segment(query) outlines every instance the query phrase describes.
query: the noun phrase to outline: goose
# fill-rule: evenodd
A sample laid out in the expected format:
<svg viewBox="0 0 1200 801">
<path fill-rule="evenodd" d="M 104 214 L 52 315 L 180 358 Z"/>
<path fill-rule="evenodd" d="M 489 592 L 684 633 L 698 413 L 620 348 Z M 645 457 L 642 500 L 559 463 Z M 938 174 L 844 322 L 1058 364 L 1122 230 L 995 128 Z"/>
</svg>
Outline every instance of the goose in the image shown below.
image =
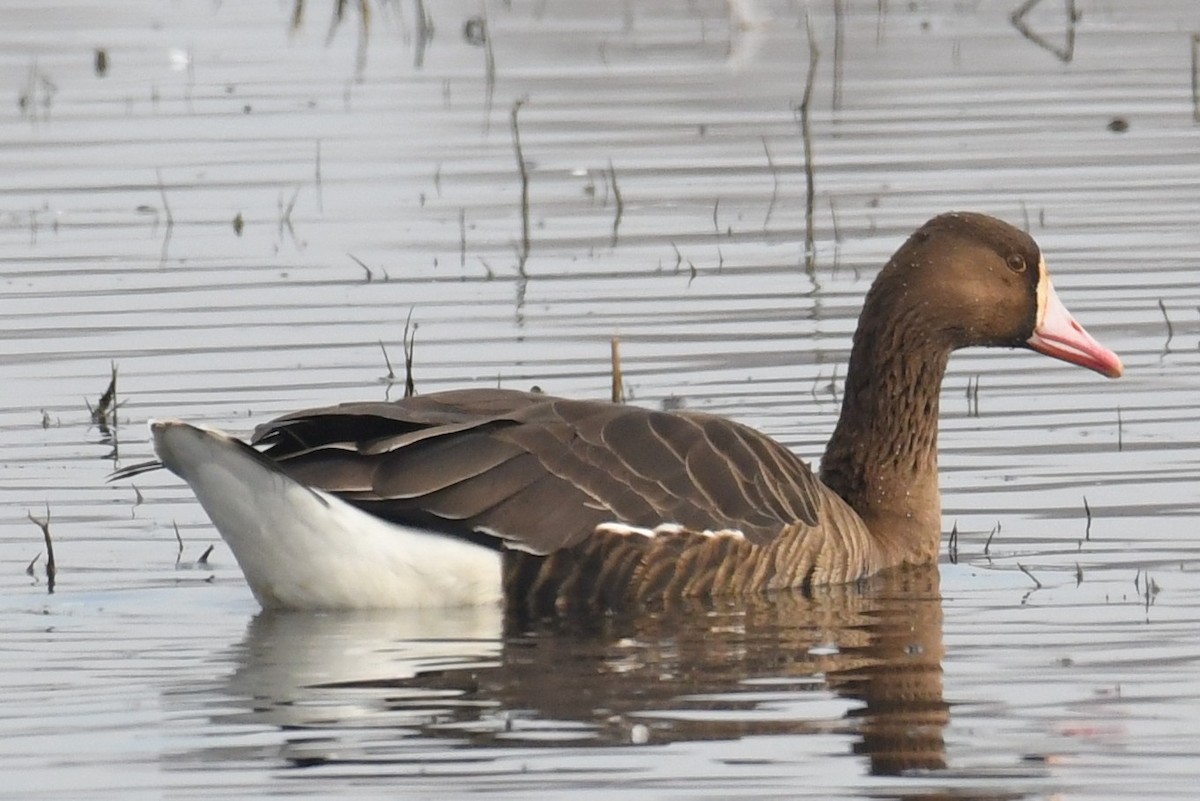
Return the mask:
<svg viewBox="0 0 1200 801">
<path fill-rule="evenodd" d="M 731 596 L 854 582 L 888 569 L 936 562 L 942 533 L 937 458 L 939 392 L 951 351 L 968 346 L 1027 348 L 1114 378 L 1124 371 L 1119 357 L 1096 341 L 1069 313 L 1052 286 L 1040 248 L 1026 232 L 981 213 L 945 213 L 916 229 L 882 268 L 866 296 L 853 339 L 839 419 L 816 472 L 784 446 L 747 425 L 700 411 L 666 411 L 499 388 L 466 388 L 384 402 L 353 402 L 287 414 L 258 426 L 249 444 L 218 430 L 167 418 L 149 423 L 156 460 L 117 471 L 120 478 L 163 467 L 185 480 L 230 549 L 263 608 L 318 609 L 455 606 L 504 603 L 510 608 L 549 614 L 577 608 L 617 609 L 698 597 Z"/>
</svg>

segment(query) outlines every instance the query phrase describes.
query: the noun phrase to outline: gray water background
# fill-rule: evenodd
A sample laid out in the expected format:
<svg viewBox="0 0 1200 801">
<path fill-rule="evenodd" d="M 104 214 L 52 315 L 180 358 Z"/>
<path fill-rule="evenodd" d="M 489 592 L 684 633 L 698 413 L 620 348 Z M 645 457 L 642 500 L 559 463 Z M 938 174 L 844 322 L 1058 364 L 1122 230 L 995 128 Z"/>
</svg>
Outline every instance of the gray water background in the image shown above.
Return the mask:
<svg viewBox="0 0 1200 801">
<path fill-rule="evenodd" d="M 0 29 L 0 286 L 0 770 L 7 793 L 24 799 L 254 796 L 708 798 L 742 797 L 1193 798 L 1200 773 L 1200 554 L 1195 541 L 1200 513 L 1200 135 L 1193 84 L 1200 15 L 1192 1 L 1038 3 L 1015 25 L 1016 2 L 397 2 L 351 5 L 337 22 L 332 3 L 9 2 Z M 1119 383 L 1022 351 L 959 353 L 945 382 L 941 444 L 945 526 L 957 528 L 957 565 L 944 560 L 938 592 L 894 592 L 685 611 L 676 616 L 506 633 L 497 613 L 261 616 L 232 558 L 188 492 L 168 474 L 108 485 L 111 469 L 149 457 L 144 421 L 172 415 L 243 433 L 276 413 L 343 400 L 397 397 L 380 344 L 403 378 L 403 330 L 411 312 L 417 390 L 496 384 L 584 397 L 609 395 L 609 339 L 619 335 L 627 390 L 637 404 L 679 404 L 737 417 L 815 459 L 830 432 L 857 308 L 873 274 L 911 229 L 945 209 L 985 210 L 1027 227 L 1041 242 L 1061 297 L 1085 326 L 1126 360 Z M 893 735 L 914 744 L 908 771 L 881 759 L 866 676 L 923 676 Z M 810 104 L 814 253 L 806 254 L 805 148 L 798 117 L 809 69 L 808 26 L 819 51 Z M 118 421 L 106 433 L 90 417 L 116 366 Z M 512 114 L 529 172 L 529 248 L 525 250 Z M 48 589 L 40 520 L 49 515 L 58 569 L 55 592 Z"/>
</svg>

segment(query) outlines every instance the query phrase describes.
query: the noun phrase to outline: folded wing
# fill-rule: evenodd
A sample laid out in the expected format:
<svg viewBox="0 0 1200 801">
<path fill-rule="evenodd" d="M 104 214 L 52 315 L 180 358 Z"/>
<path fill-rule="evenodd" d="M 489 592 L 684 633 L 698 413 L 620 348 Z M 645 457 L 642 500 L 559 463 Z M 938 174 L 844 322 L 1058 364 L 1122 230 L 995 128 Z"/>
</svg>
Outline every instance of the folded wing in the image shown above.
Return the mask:
<svg viewBox="0 0 1200 801">
<path fill-rule="evenodd" d="M 816 524 L 823 488 L 806 464 L 778 444 L 749 427 L 702 413 L 653 411 L 635 406 L 572 400 L 516 391 L 475 389 L 438 393 L 390 403 L 353 403 L 294 413 L 259 426 L 253 440 L 297 480 L 334 493 L 381 518 L 433 528 L 487 544 L 546 554 L 582 543 L 604 522 L 647 529 L 670 523 L 695 531 L 739 530 L 752 542 L 765 544 L 791 523 Z"/>
</svg>

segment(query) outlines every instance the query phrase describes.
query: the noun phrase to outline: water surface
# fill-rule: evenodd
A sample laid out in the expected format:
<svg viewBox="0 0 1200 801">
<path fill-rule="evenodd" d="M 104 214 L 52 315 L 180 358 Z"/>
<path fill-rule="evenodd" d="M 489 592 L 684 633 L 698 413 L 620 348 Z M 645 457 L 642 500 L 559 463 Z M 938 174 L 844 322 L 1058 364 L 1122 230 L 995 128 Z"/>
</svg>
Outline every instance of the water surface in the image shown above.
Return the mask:
<svg viewBox="0 0 1200 801">
<path fill-rule="evenodd" d="M 0 770 L 22 798 L 211 797 L 276 793 L 404 797 L 787 797 L 1190 798 L 1200 773 L 1200 579 L 1197 390 L 1200 386 L 1200 137 L 1192 86 L 1199 14 L 1190 0 L 1062 5 L 1042 0 L 1014 27 L 1015 2 L 378 3 L 335 22 L 333 4 L 181 3 L 86 4 L 10 3 L 0 46 L 0 372 L 0 629 Z M 686 405 L 740 418 L 815 458 L 833 425 L 856 310 L 873 274 L 913 227 L 945 209 L 985 210 L 1027 227 L 1041 242 L 1061 297 L 1090 331 L 1124 357 L 1128 375 L 1118 383 L 1021 351 L 959 353 L 945 382 L 941 444 L 945 526 L 959 533 L 938 574 L 874 583 L 860 592 L 659 610 L 641 617 L 513 627 L 489 609 L 442 614 L 260 615 L 229 553 L 186 490 L 168 474 L 106 485 L 111 469 L 149 457 L 144 421 L 169 414 L 241 432 L 275 413 L 342 400 L 397 397 L 380 342 L 401 379 L 405 319 L 415 322 L 414 376 L 419 391 L 493 384 L 599 398 L 609 395 L 609 338 L 618 336 L 632 402 Z M 813 171 L 813 253 L 807 258 L 805 148 L 797 115 L 809 70 L 808 25 L 820 52 L 809 109 Z M 118 369 L 117 423 L 102 431 L 89 415 Z M 48 511 L 59 572 L 51 595 L 39 527 Z M 527 249 L 512 121 L 517 125 L 529 180 Z"/>
</svg>

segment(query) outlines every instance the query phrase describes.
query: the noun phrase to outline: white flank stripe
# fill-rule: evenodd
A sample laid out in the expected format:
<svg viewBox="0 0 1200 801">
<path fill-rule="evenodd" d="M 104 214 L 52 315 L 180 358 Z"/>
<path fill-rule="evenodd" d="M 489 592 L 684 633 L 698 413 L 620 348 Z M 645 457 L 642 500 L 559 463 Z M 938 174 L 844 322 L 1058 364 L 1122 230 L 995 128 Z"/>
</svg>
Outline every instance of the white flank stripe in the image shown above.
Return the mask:
<svg viewBox="0 0 1200 801">
<path fill-rule="evenodd" d="M 598 525 L 595 529 L 596 533 L 626 536 L 636 535 L 651 538 L 660 535 L 668 535 L 691 534 L 705 538 L 728 537 L 738 539 L 745 539 L 742 530 L 730 529 L 694 531 L 676 523 L 661 523 L 653 529 L 635 526 L 620 522 L 610 521 Z"/>
</svg>

